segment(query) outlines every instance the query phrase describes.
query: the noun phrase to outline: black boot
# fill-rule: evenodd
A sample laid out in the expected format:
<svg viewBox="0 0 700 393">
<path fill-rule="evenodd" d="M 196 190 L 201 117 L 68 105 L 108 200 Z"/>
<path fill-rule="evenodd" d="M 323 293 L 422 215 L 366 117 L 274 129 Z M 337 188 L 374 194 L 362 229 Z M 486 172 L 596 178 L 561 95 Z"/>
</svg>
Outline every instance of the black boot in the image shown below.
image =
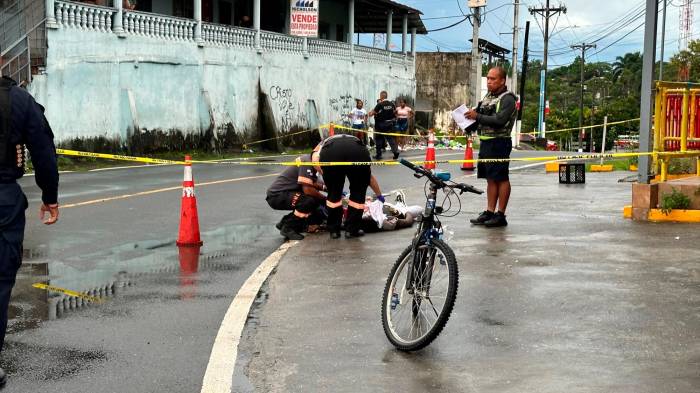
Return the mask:
<svg viewBox="0 0 700 393">
<path fill-rule="evenodd" d="M 286 221 L 287 221 L 291 218 L 295 217 L 293 212 L 282 217 L 279 222 L 275 225 L 278 230 L 281 230 Z"/>
<path fill-rule="evenodd" d="M 282 224 L 282 228 L 280 230 L 280 234 L 289 240 L 303 240 L 304 236 L 300 233 L 305 229 L 305 220 L 301 218 L 292 215 L 292 217 L 290 217 Z"/>
</svg>

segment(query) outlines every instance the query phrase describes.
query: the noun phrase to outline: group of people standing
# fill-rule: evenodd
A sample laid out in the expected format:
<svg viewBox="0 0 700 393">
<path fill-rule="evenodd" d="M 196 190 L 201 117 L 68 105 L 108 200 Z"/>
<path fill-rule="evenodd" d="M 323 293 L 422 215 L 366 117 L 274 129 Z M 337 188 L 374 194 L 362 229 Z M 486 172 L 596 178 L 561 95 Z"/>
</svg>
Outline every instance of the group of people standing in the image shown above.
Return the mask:
<svg viewBox="0 0 700 393">
<path fill-rule="evenodd" d="M 407 105 L 405 99 L 398 99 L 398 106 L 393 102 L 388 99 L 388 92 L 382 91 L 375 107 L 368 114 L 365 110 L 363 100 L 356 99 L 356 107 L 349 115 L 352 122 L 352 128 L 364 131 L 367 127 L 367 122 L 370 117 L 374 117 L 375 121 L 375 127 L 374 137 L 376 145 L 376 150 L 374 159 L 381 160 L 384 151 L 388 144 L 393 154 L 393 159 L 399 158 L 399 147 L 396 138 L 392 135 L 386 135 L 393 133 L 407 133 L 409 126 L 409 121 L 414 115 L 412 108 Z"/>
<path fill-rule="evenodd" d="M 365 210 L 366 191 L 369 186 L 380 201 L 385 201 L 376 178 L 372 174 L 370 165 L 335 166 L 320 166 L 313 163 L 338 162 L 371 162 L 370 152 L 363 141 L 363 135 L 359 137 L 347 134 L 338 134 L 325 139 L 315 147 L 311 153 L 297 158 L 302 163 L 297 167 L 289 167 L 279 176 L 268 189 L 266 199 L 270 207 L 277 210 L 292 210 L 277 225 L 283 237 L 292 240 L 300 240 L 305 237 L 301 234 L 308 225 L 322 221 L 324 217 L 314 217 L 320 206 L 326 205 L 324 209 L 327 227 L 331 239 L 339 239 L 345 215 L 344 226 L 346 239 L 363 236 L 364 232 L 361 228 L 363 214 Z M 375 117 L 375 134 L 376 150 L 375 159 L 380 160 L 387 143 L 391 148 L 394 160 L 398 158 L 399 150 L 394 137 L 386 134 L 408 129 L 408 122 L 412 115 L 412 111 L 402 99 L 397 107 L 393 102 L 389 101 L 387 91 L 382 91 L 374 109 L 367 113 L 361 100 L 357 100 L 356 108 L 350 113 L 353 128 L 364 132 L 369 117 Z M 346 215 L 343 208 L 343 192 L 346 177 L 349 182 L 349 190 Z M 323 182 L 318 178 L 322 174 Z"/>
<path fill-rule="evenodd" d="M 345 179 L 349 180 L 349 194 L 345 223 L 346 239 L 364 235 L 361 225 L 367 187 L 372 188 L 378 201 L 385 202 L 377 180 L 372 174 L 371 165 L 319 166 L 314 163 L 347 162 L 371 162 L 369 151 L 360 138 L 346 134 L 338 134 L 325 139 L 315 147 L 312 153 L 298 158 L 304 165 L 287 168 L 268 189 L 267 202 L 273 209 L 292 211 L 277 224 L 281 234 L 287 239 L 300 240 L 304 238 L 302 232 L 320 206 L 324 205 L 327 212 L 327 225 L 331 239 L 339 239 L 343 220 L 343 191 Z M 505 213 L 511 191 L 508 159 L 512 150 L 510 135 L 517 113 L 515 95 L 506 88 L 506 71 L 500 67 L 494 67 L 487 74 L 488 93 L 476 108 L 466 112 L 465 117 L 474 121 L 480 138 L 479 160 L 492 160 L 477 164 L 478 177 L 487 180 L 487 209 L 477 217 L 470 220 L 471 224 L 489 227 L 502 227 L 507 225 Z M 351 114 L 354 129 L 364 130 L 368 117 L 375 117 L 375 137 L 377 145 L 375 159 L 380 160 L 386 143 L 390 144 L 395 160 L 400 155 L 394 137 L 385 133 L 407 129 L 408 121 L 412 116 L 412 110 L 401 100 L 398 107 L 388 99 L 387 91 L 382 91 L 374 109 L 368 113 L 363 109 L 363 103 L 360 99 Z M 319 180 L 321 174 L 324 181 Z"/>
</svg>

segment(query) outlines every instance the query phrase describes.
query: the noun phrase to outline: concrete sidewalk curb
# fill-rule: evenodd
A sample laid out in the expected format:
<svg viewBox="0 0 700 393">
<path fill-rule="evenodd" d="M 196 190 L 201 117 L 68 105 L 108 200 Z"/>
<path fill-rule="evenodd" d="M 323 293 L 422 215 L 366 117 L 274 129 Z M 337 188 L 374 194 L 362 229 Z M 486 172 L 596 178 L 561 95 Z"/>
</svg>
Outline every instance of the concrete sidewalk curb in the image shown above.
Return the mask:
<svg viewBox="0 0 700 393">
<path fill-rule="evenodd" d="M 230 393 L 232 387 L 234 370 L 241 334 L 245 325 L 250 309 L 261 287 L 289 249 L 299 242 L 293 241 L 282 244 L 278 249 L 265 259 L 241 287 L 228 309 L 225 315 L 215 340 L 203 380 L 201 393 Z"/>
</svg>

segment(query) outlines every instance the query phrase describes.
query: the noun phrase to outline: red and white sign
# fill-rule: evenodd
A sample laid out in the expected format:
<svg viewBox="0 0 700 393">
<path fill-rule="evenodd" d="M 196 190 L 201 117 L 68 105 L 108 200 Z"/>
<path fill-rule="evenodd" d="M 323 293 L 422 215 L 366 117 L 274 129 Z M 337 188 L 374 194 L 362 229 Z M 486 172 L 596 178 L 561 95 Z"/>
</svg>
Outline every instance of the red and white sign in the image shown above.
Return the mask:
<svg viewBox="0 0 700 393">
<path fill-rule="evenodd" d="M 318 37 L 319 0 L 290 0 L 291 9 L 290 14 L 290 34 L 295 36 L 310 37 Z"/>
</svg>

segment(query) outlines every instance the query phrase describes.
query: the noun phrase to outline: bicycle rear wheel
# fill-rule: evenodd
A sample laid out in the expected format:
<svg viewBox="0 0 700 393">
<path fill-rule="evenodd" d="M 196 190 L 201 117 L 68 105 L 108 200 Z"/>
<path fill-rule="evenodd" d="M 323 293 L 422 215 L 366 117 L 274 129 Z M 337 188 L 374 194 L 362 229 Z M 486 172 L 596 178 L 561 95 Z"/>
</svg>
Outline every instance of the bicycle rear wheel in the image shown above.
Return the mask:
<svg viewBox="0 0 700 393">
<path fill-rule="evenodd" d="M 387 280 L 384 291 L 381 310 L 383 327 L 387 338 L 398 350 L 413 351 L 421 349 L 428 345 L 440 334 L 451 314 L 456 297 L 458 284 L 458 268 L 455 255 L 445 242 L 433 239 L 430 244 L 423 244 L 418 246 L 415 257 L 410 246 L 404 250 L 395 263 Z"/>
</svg>

